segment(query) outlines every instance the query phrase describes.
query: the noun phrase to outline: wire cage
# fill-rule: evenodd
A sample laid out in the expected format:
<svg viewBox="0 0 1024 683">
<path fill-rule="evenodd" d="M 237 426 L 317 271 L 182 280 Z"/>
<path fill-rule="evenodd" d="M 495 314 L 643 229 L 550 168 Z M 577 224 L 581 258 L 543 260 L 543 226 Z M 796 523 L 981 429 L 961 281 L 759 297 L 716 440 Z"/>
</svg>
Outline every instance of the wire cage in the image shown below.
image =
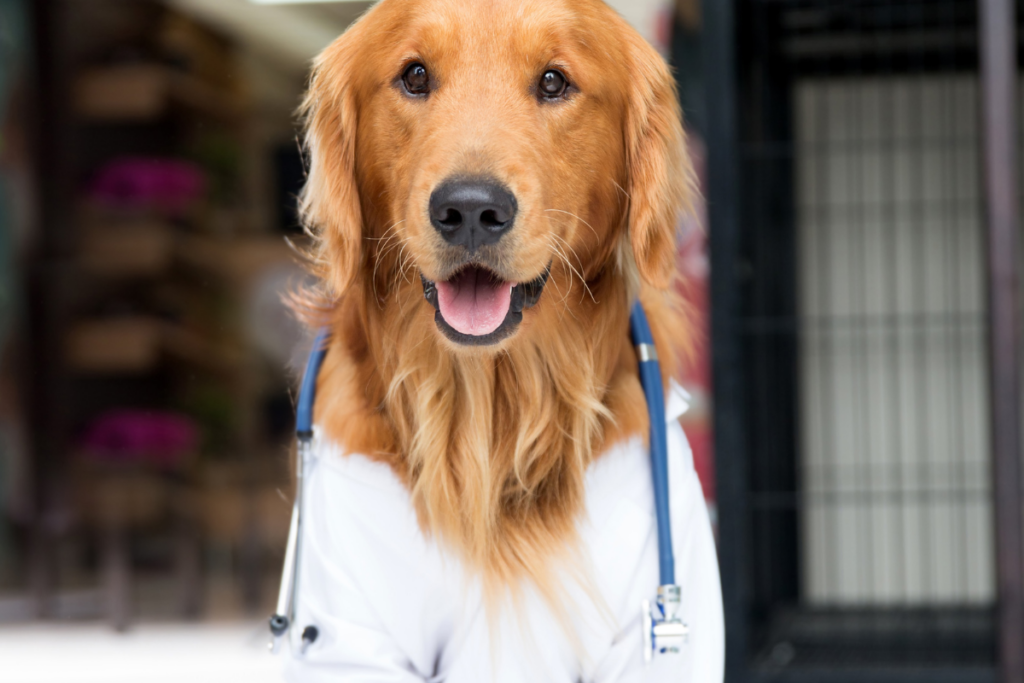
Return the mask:
<svg viewBox="0 0 1024 683">
<path fill-rule="evenodd" d="M 716 441 L 730 681 L 992 681 L 998 668 L 989 378 L 987 273 L 979 104 L 978 3 L 959 0 L 741 0 L 705 4 L 712 186 L 710 190 Z"/>
</svg>

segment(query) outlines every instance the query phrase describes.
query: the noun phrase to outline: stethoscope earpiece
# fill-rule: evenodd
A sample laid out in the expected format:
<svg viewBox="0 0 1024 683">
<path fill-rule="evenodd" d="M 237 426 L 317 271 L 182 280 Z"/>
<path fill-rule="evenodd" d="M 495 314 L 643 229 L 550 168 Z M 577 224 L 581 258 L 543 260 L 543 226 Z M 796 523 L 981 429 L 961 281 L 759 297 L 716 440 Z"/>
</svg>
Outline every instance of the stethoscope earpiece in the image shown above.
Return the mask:
<svg viewBox="0 0 1024 683">
<path fill-rule="evenodd" d="M 271 653 L 275 653 L 279 650 L 280 644 L 282 639 L 289 629 L 290 622 L 289 618 L 280 614 L 274 614 L 269 621 L 269 625 L 272 637 L 269 647 Z"/>
<path fill-rule="evenodd" d="M 319 635 L 319 631 L 317 627 L 312 625 L 308 625 L 304 629 L 301 636 L 302 645 L 301 646 L 301 651 L 304 655 L 307 650 L 317 639 Z"/>
</svg>

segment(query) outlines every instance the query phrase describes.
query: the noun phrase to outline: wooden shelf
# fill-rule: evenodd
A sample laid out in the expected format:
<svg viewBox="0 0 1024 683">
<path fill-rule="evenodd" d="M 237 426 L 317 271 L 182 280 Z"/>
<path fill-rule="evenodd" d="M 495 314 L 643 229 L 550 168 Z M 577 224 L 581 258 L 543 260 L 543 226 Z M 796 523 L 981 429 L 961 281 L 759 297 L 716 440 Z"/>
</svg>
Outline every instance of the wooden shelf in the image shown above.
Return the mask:
<svg viewBox="0 0 1024 683">
<path fill-rule="evenodd" d="M 75 90 L 76 111 L 84 118 L 95 121 L 116 122 L 148 121 L 160 118 L 172 107 L 178 106 L 221 119 L 235 119 L 244 113 L 244 107 L 241 98 L 226 94 L 221 90 L 194 77 L 176 72 L 164 66 L 152 64 L 129 64 L 94 68 L 84 71 L 77 80 Z"/>
<path fill-rule="evenodd" d="M 204 271 L 230 283 L 243 285 L 270 266 L 282 263 L 296 263 L 300 258 L 283 238 L 275 236 L 238 238 L 227 240 L 198 236 L 183 236 L 177 243 L 178 261 L 190 267 Z"/>
<path fill-rule="evenodd" d="M 238 370 L 244 362 L 243 354 L 239 351 L 214 343 L 191 331 L 174 325 L 164 325 L 162 337 L 162 347 L 165 352 L 176 359 L 218 373 L 232 373 Z"/>
<path fill-rule="evenodd" d="M 66 357 L 68 365 L 72 370 L 86 374 L 144 374 L 156 366 L 160 359 L 162 322 L 158 319 L 144 316 L 137 316 L 105 320 L 83 321 L 71 328 L 66 343 Z"/>
<path fill-rule="evenodd" d="M 211 342 L 194 332 L 149 316 L 133 316 L 121 318 L 82 321 L 71 329 L 66 348 L 66 356 L 69 368 L 78 373 L 94 375 L 119 375 L 142 374 L 153 371 L 166 356 L 218 373 L 236 372 L 243 362 L 242 353 Z"/>
<path fill-rule="evenodd" d="M 173 262 L 175 253 L 175 233 L 173 227 L 157 221 L 141 221 L 127 224 L 108 224 L 89 226 L 84 229 L 80 253 L 80 259 L 83 269 L 88 273 L 105 278 L 125 278 L 154 277 L 165 273 Z"/>
</svg>

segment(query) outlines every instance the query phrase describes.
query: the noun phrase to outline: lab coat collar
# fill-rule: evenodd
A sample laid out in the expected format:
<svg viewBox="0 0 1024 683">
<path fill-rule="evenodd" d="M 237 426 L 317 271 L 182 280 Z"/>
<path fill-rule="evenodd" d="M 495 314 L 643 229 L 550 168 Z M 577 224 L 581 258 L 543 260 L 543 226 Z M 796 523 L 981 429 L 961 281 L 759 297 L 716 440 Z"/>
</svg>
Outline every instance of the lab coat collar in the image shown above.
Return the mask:
<svg viewBox="0 0 1024 683">
<path fill-rule="evenodd" d="M 684 389 L 672 378 L 669 383 L 669 388 L 667 393 L 666 408 L 666 419 L 668 423 L 678 419 L 688 411 L 691 398 L 690 394 Z"/>
</svg>

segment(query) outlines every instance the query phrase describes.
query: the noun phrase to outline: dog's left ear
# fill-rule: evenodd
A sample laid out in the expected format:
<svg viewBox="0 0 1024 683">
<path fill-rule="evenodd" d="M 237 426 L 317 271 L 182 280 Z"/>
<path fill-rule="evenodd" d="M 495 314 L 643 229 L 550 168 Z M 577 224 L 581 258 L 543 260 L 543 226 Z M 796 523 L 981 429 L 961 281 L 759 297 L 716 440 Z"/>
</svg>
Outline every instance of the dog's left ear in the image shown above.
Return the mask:
<svg viewBox="0 0 1024 683">
<path fill-rule="evenodd" d="M 629 93 L 626 121 L 627 168 L 630 200 L 628 222 L 629 237 L 639 273 L 648 284 L 660 289 L 668 288 L 676 269 L 676 230 L 681 211 L 689 205 L 693 188 L 692 170 L 686 152 L 681 110 L 677 98 L 675 82 L 664 59 L 639 34 L 631 34 L 629 42 L 631 61 Z"/>
</svg>

